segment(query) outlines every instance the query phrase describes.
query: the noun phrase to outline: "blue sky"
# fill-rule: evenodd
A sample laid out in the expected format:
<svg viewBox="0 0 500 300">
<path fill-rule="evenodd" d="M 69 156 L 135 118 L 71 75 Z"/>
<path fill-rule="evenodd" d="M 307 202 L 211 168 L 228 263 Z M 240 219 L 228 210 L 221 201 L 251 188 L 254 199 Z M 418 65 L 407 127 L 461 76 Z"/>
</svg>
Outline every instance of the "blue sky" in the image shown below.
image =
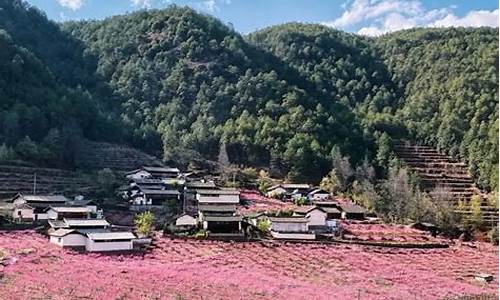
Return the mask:
<svg viewBox="0 0 500 300">
<path fill-rule="evenodd" d="M 233 24 L 234 28 L 241 33 L 248 33 L 267 26 L 293 21 L 312 23 L 321 23 L 328 26 L 352 32 L 368 35 L 376 35 L 397 30 L 414 27 L 459 26 L 487 26 L 498 27 L 498 2 L 491 0 L 445 0 L 441 1 L 421 0 L 270 0 L 26 0 L 45 12 L 49 18 L 58 21 L 88 19 L 100 19 L 110 16 L 142 9 L 157 8 L 165 8 L 172 3 L 189 6 L 202 12 L 216 16 L 224 22 Z"/>
</svg>

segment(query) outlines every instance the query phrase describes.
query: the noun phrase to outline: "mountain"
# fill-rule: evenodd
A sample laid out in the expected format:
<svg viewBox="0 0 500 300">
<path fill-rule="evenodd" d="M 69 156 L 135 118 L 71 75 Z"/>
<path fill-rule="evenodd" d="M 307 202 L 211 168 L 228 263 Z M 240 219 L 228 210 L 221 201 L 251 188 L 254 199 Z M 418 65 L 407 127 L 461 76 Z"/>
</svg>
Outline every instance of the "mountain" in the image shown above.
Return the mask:
<svg viewBox="0 0 500 300">
<path fill-rule="evenodd" d="M 32 160 L 42 164 L 74 165 L 73 153 L 82 139 L 115 141 L 132 145 L 180 166 L 186 166 L 192 158 L 217 159 L 219 153 L 226 152 L 233 164 L 265 167 L 294 181 L 304 180 L 317 181 L 331 169 L 332 153 L 349 157 L 352 164 L 360 164 L 366 157 L 384 168 L 384 162 L 373 159 L 387 152 L 387 137 L 412 139 L 433 146 L 469 163 L 473 173 L 483 188 L 496 188 L 495 172 L 498 168 L 498 29 L 416 29 L 389 34 L 378 38 L 367 38 L 317 25 L 291 23 L 267 28 L 244 37 L 215 18 L 187 8 L 172 6 L 165 10 L 147 10 L 97 21 L 70 22 L 59 24 L 47 20 L 43 13 L 19 0 L 0 0 L 0 38 L 5 45 L 0 52 L 0 98 L 0 114 L 3 124 L 0 134 L 0 160 L 15 157 Z"/>
<path fill-rule="evenodd" d="M 165 158 L 176 162 L 189 161 L 189 157 L 197 154 L 216 160 L 221 145 L 225 145 L 232 163 L 263 166 L 274 165 L 276 169 L 283 170 L 293 179 L 318 179 L 330 169 L 329 154 L 335 145 L 344 153 L 350 153 L 354 159 L 361 159 L 365 155 L 367 144 L 363 136 L 361 123 L 357 121 L 348 104 L 332 100 L 327 94 L 313 88 L 311 84 L 303 80 L 301 74 L 273 55 L 248 42 L 241 36 L 215 18 L 199 14 L 192 10 L 173 6 L 167 10 L 139 12 L 124 16 L 116 16 L 103 21 L 66 23 L 64 29 L 87 44 L 91 53 L 98 58 L 98 74 L 107 80 L 122 100 L 122 118 L 133 133 L 135 142 L 154 149 L 163 146 Z"/>
</svg>

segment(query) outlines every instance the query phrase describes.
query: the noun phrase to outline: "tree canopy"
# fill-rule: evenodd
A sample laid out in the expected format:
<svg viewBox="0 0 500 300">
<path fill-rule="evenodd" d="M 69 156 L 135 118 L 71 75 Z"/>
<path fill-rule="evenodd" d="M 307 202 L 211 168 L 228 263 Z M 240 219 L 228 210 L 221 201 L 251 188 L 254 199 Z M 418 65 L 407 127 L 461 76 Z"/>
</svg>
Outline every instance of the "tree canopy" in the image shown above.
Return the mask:
<svg viewBox="0 0 500 300">
<path fill-rule="evenodd" d="M 72 166 L 79 139 L 108 140 L 130 144 L 180 166 L 188 164 L 193 157 L 217 160 L 222 145 L 229 164 L 269 168 L 270 175 L 282 174 L 292 181 L 318 181 L 334 168 L 342 186 L 345 174 L 335 164 L 349 165 L 354 171 L 367 162 L 373 162 L 379 176 L 390 158 L 390 138 L 408 138 L 432 145 L 467 162 L 482 187 L 495 189 L 498 163 L 498 29 L 414 29 L 386 35 L 379 38 L 367 38 L 321 26 L 292 23 L 267 28 L 246 36 L 241 35 L 215 18 L 184 7 L 172 6 L 164 10 L 147 10 L 97 21 L 70 22 L 59 24 L 49 21 L 42 12 L 19 0 L 0 0 L 0 63 L 2 67 L 0 74 L 0 145 L 3 159 L 14 156 L 39 163 Z"/>
</svg>

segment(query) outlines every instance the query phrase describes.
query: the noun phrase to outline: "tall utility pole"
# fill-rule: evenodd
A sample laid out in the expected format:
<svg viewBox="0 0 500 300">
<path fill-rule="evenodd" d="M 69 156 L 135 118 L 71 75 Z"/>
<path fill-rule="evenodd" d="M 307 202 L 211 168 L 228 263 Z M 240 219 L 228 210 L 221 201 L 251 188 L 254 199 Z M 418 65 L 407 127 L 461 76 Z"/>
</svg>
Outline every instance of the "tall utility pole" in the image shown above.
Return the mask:
<svg viewBox="0 0 500 300">
<path fill-rule="evenodd" d="M 33 194 L 36 195 L 36 185 L 37 175 L 38 174 L 34 173 L 33 189 Z"/>
</svg>

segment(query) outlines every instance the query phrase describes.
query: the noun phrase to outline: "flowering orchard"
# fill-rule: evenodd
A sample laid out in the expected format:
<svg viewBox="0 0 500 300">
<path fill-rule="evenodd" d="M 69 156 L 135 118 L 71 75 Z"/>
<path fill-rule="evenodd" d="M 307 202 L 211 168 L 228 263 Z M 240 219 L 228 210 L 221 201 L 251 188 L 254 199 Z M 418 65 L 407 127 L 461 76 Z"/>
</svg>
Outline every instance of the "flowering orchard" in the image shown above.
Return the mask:
<svg viewBox="0 0 500 300">
<path fill-rule="evenodd" d="M 498 249 L 487 244 L 477 243 L 475 247 L 458 245 L 445 249 L 400 249 L 369 247 L 350 245 L 282 243 L 235 243 L 201 240 L 188 240 L 157 237 L 155 249 L 143 254 L 105 254 L 79 253 L 49 244 L 46 238 L 32 231 L 0 233 L 0 257 L 3 261 L 0 284 L 0 299 L 237 299 L 359 299 L 437 299 L 462 295 L 487 294 L 498 295 Z M 479 272 L 494 274 L 496 280 L 489 284 L 481 284 L 470 276 Z"/>
</svg>

